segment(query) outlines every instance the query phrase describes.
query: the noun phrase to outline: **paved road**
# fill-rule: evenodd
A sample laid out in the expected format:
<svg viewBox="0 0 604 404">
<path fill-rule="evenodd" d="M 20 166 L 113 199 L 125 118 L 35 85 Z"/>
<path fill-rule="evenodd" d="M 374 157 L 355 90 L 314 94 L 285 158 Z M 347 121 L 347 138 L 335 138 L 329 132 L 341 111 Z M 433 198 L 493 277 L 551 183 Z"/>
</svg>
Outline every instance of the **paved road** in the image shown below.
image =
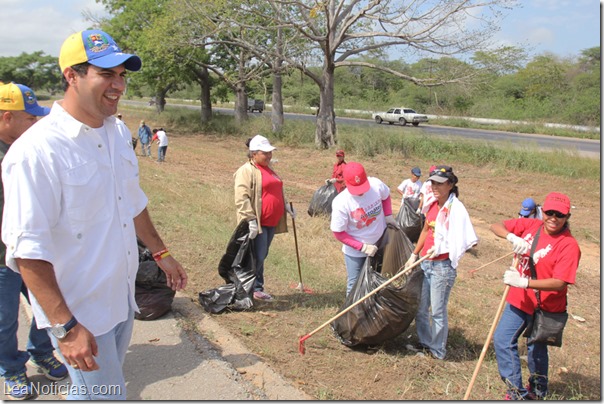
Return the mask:
<svg viewBox="0 0 604 404">
<path fill-rule="evenodd" d="M 124 366 L 128 400 L 288 400 L 313 400 L 310 396 L 299 390 L 275 372 L 258 357 L 247 350 L 243 344 L 227 331 L 223 329 L 197 305 L 178 292 L 173 305 L 173 311 L 159 319 L 148 321 L 135 320 L 133 335 Z M 62 390 L 56 386 L 68 386 L 69 378 L 53 384 L 28 363 L 28 377 L 41 393 L 35 400 L 57 400 L 62 398 L 59 394 Z M 22 298 L 18 335 L 20 349 L 25 349 L 32 311 Z M 6 397 L 2 392 L 0 399 L 4 401 Z"/>
</svg>

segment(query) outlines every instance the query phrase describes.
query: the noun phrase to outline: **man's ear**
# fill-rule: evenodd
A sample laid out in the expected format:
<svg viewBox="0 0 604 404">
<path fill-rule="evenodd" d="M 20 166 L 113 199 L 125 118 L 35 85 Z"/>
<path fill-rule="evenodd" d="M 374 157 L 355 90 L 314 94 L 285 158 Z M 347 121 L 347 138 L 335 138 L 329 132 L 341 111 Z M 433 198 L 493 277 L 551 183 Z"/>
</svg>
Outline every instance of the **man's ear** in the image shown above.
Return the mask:
<svg viewBox="0 0 604 404">
<path fill-rule="evenodd" d="M 67 82 L 70 86 L 75 84 L 75 81 L 78 74 L 77 73 L 72 67 L 68 67 L 64 70 L 63 74 Z"/>
</svg>

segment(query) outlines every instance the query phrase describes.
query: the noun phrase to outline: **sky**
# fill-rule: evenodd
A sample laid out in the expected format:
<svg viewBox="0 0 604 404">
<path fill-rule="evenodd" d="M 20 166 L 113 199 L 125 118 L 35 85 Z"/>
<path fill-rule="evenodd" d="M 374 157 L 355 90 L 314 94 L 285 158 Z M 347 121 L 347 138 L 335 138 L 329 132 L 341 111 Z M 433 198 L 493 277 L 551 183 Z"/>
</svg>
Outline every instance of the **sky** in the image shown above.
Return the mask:
<svg viewBox="0 0 604 404">
<path fill-rule="evenodd" d="M 562 57 L 578 56 L 583 49 L 599 46 L 601 38 L 600 20 L 601 4 L 594 0 L 519 0 L 521 6 L 512 10 L 503 21 L 500 31 L 494 39 L 498 45 L 529 46 L 529 55 L 533 55 L 550 52 Z M 46 55 L 58 56 L 61 44 L 71 34 L 88 28 L 92 25 L 82 16 L 83 11 L 96 16 L 104 16 L 104 8 L 93 0 L 0 0 L 0 28 L 0 57 L 17 56 L 23 52 L 30 53 L 42 50 Z"/>
</svg>

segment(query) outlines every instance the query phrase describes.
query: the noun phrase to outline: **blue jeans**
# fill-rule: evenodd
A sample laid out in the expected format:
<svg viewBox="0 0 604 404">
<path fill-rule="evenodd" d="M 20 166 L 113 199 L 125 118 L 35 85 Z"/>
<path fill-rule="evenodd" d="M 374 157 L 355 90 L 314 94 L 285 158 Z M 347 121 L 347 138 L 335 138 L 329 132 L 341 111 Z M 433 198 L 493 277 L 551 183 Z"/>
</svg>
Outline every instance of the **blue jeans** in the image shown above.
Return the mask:
<svg viewBox="0 0 604 404">
<path fill-rule="evenodd" d="M 141 142 L 141 144 L 142 152 L 143 156 L 151 156 L 151 146 L 150 142 L 145 143 Z"/>
<path fill-rule="evenodd" d="M 344 254 L 346 270 L 347 272 L 347 284 L 346 297 L 350 293 L 359 276 L 367 257 L 354 257 Z"/>
<path fill-rule="evenodd" d="M 20 296 L 21 292 L 29 300 L 27 289 L 22 280 L 21 275 L 4 266 L 0 266 L 0 376 L 9 377 L 26 371 L 26 363 L 31 357 L 35 360 L 42 360 L 53 354 L 53 347 L 45 329 L 38 329 L 35 318 L 32 318 L 27 345 L 27 352 L 19 351 L 17 337 Z"/>
<path fill-rule="evenodd" d="M 79 369 L 75 369 L 66 363 L 62 354 L 61 358 L 66 365 L 71 379 L 71 383 L 68 393 L 67 400 L 126 400 L 126 388 L 123 370 L 123 365 L 132 334 L 134 321 L 134 311 L 130 310 L 127 320 L 118 324 L 106 334 L 95 337 L 98 348 L 98 354 L 94 358 L 100 368 L 95 371 L 85 372 Z M 51 335 L 52 342 L 59 353 L 58 342 L 55 337 Z"/>
<path fill-rule="evenodd" d="M 507 303 L 504 310 L 493 339 L 499 372 L 502 379 L 507 384 L 509 396 L 514 399 L 523 399 L 528 393 L 522 381 L 521 364 L 518 351 L 518 341 L 532 316 Z M 548 369 L 549 361 L 547 344 L 535 343 L 527 346 L 528 350 L 528 362 L 530 391 L 543 398 L 547 394 L 548 382 Z"/>
<path fill-rule="evenodd" d="M 422 291 L 416 319 L 416 328 L 420 344 L 427 346 L 435 357 L 439 359 L 444 359 L 446 352 L 446 345 L 448 334 L 448 315 L 447 308 L 449 297 L 457 275 L 456 270 L 452 267 L 449 259 L 434 261 L 426 260 L 421 263 L 421 267 L 425 275 L 422 287 Z"/>
<path fill-rule="evenodd" d="M 165 159 L 165 157 L 168 146 L 161 146 L 159 147 L 158 148 L 158 161 L 164 161 Z"/>
<path fill-rule="evenodd" d="M 262 226 L 262 233 L 259 233 L 255 239 L 253 244 L 256 261 L 256 278 L 254 286 L 254 291 L 264 291 L 264 262 L 268 254 L 271 243 L 275 234 L 275 227 Z"/>
</svg>

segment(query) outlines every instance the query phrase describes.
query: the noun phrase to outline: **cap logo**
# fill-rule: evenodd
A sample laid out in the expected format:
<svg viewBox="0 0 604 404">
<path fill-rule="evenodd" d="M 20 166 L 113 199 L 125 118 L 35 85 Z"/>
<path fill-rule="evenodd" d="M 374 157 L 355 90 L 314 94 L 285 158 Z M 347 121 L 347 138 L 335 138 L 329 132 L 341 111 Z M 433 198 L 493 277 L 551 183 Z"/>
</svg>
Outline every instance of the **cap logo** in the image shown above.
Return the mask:
<svg viewBox="0 0 604 404">
<path fill-rule="evenodd" d="M 354 180 L 356 184 L 360 184 L 361 182 L 361 180 L 359 176 L 355 176 Z"/>
<path fill-rule="evenodd" d="M 31 105 L 36 103 L 37 102 L 35 97 L 33 93 L 30 91 L 25 91 L 23 94 L 25 103 L 29 104 Z"/>
<path fill-rule="evenodd" d="M 88 50 L 95 53 L 100 53 L 110 47 L 109 42 L 105 36 L 99 33 L 94 33 L 89 35 L 86 41 Z"/>
</svg>

